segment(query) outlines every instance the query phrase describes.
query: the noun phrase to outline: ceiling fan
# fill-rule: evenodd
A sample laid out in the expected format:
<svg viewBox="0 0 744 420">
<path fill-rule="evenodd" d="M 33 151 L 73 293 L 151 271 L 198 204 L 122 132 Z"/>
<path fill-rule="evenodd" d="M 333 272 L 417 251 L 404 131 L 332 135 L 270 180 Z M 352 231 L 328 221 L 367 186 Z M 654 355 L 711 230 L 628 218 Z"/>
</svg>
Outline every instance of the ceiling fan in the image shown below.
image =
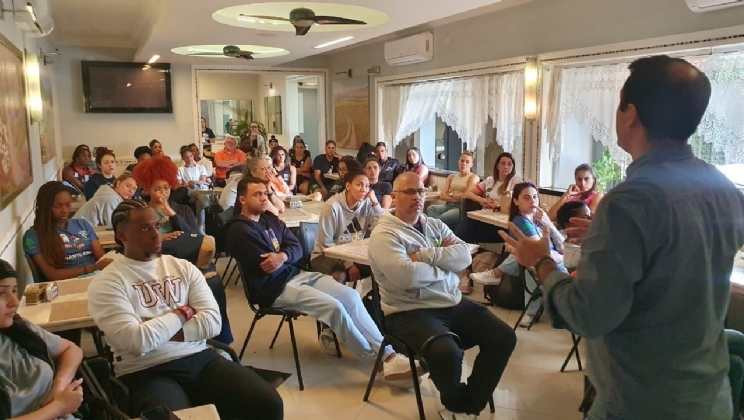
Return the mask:
<svg viewBox="0 0 744 420">
<path fill-rule="evenodd" d="M 295 27 L 297 36 L 305 36 L 314 24 L 325 25 L 366 25 L 366 22 L 342 17 L 330 16 L 317 16 L 313 10 L 306 8 L 296 8 L 290 11 L 289 18 L 278 17 L 274 16 L 265 16 L 240 14 L 240 17 L 289 22 Z"/>
<path fill-rule="evenodd" d="M 234 58 L 238 58 L 243 59 L 250 60 L 254 59 L 254 55 L 262 54 L 259 52 L 245 51 L 236 46 L 232 45 L 228 45 L 224 47 L 222 52 L 196 52 L 186 55 L 193 56 L 224 56 Z"/>
</svg>

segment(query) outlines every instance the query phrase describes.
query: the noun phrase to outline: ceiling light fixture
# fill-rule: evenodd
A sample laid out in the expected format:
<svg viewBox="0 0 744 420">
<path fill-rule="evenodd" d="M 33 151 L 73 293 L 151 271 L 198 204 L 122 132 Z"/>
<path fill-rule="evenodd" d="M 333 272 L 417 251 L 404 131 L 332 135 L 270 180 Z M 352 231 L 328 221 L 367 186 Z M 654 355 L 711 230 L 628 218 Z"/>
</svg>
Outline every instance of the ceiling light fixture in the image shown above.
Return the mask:
<svg viewBox="0 0 744 420">
<path fill-rule="evenodd" d="M 316 49 L 324 48 L 333 45 L 350 40 L 354 38 L 353 36 L 348 36 L 339 39 L 321 44 L 314 47 Z"/>
<path fill-rule="evenodd" d="M 126 86 L 129 87 L 131 86 L 131 83 L 127 83 Z"/>
<path fill-rule="evenodd" d="M 160 57 L 160 56 L 156 54 L 155 56 L 154 54 L 148 62 L 148 64 L 151 64 L 157 61 Z"/>
</svg>

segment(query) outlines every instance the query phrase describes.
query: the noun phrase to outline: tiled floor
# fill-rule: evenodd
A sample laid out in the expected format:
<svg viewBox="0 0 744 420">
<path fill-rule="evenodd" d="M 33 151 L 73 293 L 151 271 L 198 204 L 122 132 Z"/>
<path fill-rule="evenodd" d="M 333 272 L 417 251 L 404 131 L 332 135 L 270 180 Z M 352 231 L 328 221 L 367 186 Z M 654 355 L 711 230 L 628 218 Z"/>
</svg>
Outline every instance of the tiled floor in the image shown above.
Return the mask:
<svg viewBox="0 0 744 420">
<path fill-rule="evenodd" d="M 306 317 L 298 321 L 295 327 L 305 390 L 299 390 L 288 329 L 284 327 L 273 350 L 268 348 L 278 324 L 278 317 L 269 317 L 258 322 L 243 360 L 244 364 L 293 374 L 279 389 L 285 405 L 285 419 L 319 420 L 332 418 L 339 420 L 368 420 L 419 419 L 413 390 L 394 388 L 377 380 L 368 403 L 362 401 L 373 362 L 362 362 L 346 351 L 341 359 L 326 355 L 319 349 L 314 321 Z M 544 319 L 530 330 L 518 329 L 518 343 L 507 368 L 494 394 L 496 413 L 492 414 L 485 410 L 478 419 L 497 420 L 537 420 L 582 419 L 578 409 L 583 391 L 583 373 L 578 371 L 575 360 L 570 361 L 566 374 L 559 371 L 571 345 L 570 334 L 566 331 L 552 329 Z M 239 352 L 253 316 L 244 296 L 241 284 L 234 285 L 232 280 L 227 288 L 228 312 L 235 340 L 232 346 Z M 426 374 L 421 381 L 423 398 L 427 419 L 439 420 L 438 411 L 443 408 L 433 385 Z M 520 313 L 491 307 L 494 313 L 512 326 Z M 478 349 L 474 348 L 466 352 L 463 374 L 467 378 Z M 477 301 L 483 295 L 477 292 L 472 295 Z M 225 261 L 219 263 L 220 274 Z"/>
<path fill-rule="evenodd" d="M 377 380 L 368 403 L 362 401 L 373 363 L 359 361 L 346 350 L 341 360 L 324 354 L 318 346 L 314 321 L 306 317 L 297 322 L 296 334 L 305 390 L 299 391 L 288 330 L 285 325 L 273 350 L 268 348 L 278 323 L 278 318 L 269 318 L 259 321 L 243 361 L 253 366 L 293 373 L 292 377 L 279 389 L 285 404 L 285 419 L 318 420 L 332 418 L 342 420 L 373 420 L 418 419 L 414 391 L 391 387 Z M 565 374 L 558 371 L 571 346 L 571 337 L 567 331 L 552 329 L 544 319 L 529 331 L 519 328 L 518 343 L 500 383 L 494 394 L 496 413 L 491 415 L 486 409 L 478 419 L 522 420 L 582 419 L 578 409 L 583 391 L 583 373 L 576 370 L 575 360 L 571 361 Z M 239 352 L 253 316 L 245 299 L 241 284 L 235 285 L 231 282 L 227 289 L 229 316 L 235 338 L 234 348 Z M 438 411 L 442 409 L 436 390 L 426 375 L 421 381 L 424 404 L 428 420 L 439 420 Z M 492 307 L 495 314 L 512 326 L 520 313 Z M 466 352 L 463 376 L 468 376 L 478 348 Z M 477 300 L 483 294 L 476 292 L 472 296 Z"/>
</svg>

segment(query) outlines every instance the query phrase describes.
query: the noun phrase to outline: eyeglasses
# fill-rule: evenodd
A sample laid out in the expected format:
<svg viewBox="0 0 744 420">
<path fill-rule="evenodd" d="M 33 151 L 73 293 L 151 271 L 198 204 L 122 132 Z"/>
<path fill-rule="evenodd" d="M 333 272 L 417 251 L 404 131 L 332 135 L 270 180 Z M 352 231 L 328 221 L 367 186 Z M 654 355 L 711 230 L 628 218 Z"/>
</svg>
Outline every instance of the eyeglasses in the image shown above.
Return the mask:
<svg viewBox="0 0 744 420">
<path fill-rule="evenodd" d="M 154 193 L 168 192 L 171 190 L 170 186 L 165 186 L 163 187 L 156 187 L 152 189 Z"/>
<path fill-rule="evenodd" d="M 427 191 L 428 190 L 421 188 L 423 189 L 414 189 L 398 190 L 394 192 L 405 194 L 404 195 L 408 196 L 412 196 L 417 195 L 422 197 L 426 195 Z"/>
</svg>

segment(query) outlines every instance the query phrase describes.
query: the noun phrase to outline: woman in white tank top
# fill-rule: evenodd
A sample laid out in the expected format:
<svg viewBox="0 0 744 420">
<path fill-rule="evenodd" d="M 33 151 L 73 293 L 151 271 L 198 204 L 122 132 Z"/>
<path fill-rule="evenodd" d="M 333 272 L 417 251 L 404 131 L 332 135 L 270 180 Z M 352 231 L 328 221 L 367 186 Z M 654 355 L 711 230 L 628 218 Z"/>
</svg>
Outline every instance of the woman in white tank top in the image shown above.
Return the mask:
<svg viewBox="0 0 744 420">
<path fill-rule="evenodd" d="M 475 174 L 471 172 L 473 165 L 473 154 L 468 151 L 462 153 L 458 161 L 459 173 L 449 175 L 439 197 L 445 204 L 428 206 L 427 215 L 441 220 L 453 230 L 459 222 L 460 216 L 459 204 L 461 196 L 467 191 L 479 182 L 479 177 Z"/>
</svg>

